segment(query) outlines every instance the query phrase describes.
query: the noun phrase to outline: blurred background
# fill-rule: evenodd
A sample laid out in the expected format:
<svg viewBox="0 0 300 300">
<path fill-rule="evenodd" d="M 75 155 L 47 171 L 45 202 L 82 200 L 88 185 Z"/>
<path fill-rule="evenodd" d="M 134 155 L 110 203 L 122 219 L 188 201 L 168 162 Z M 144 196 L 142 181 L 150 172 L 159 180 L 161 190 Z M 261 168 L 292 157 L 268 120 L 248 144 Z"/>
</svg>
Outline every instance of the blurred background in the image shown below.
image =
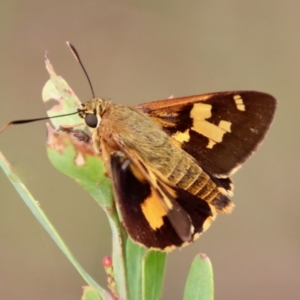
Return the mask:
<svg viewBox="0 0 300 300">
<path fill-rule="evenodd" d="M 299 127 L 300 99 L 300 1 L 279 1 L 164 1 L 110 1 L 106 0 L 66 1 L 28 1 L 12 0 L 0 2 L 0 102 L 0 127 L 11 120 L 46 116 L 45 107 L 41 99 L 42 88 L 48 77 L 44 64 L 44 53 L 46 49 L 57 73 L 63 76 L 83 102 L 91 98 L 91 93 L 83 73 L 66 46 L 65 41 L 70 40 L 77 48 L 92 80 L 97 96 L 111 98 L 115 103 L 131 105 L 176 96 L 182 96 L 227 90 L 251 89 L 270 93 L 278 99 L 279 105 L 274 123 L 261 149 L 234 177 L 236 207 L 231 216 L 219 216 L 211 228 L 197 242 L 181 251 L 175 251 L 169 255 L 163 299 L 182 299 L 185 281 L 190 264 L 197 253 L 206 253 L 211 259 L 214 267 L 216 299 L 300 299 L 300 220 L 299 216 L 300 142 Z M 0 148 L 9 160 L 14 169 L 26 184 L 80 262 L 101 285 L 106 285 L 106 277 L 101 266 L 101 259 L 111 251 L 110 232 L 106 217 L 94 200 L 85 193 L 75 182 L 59 173 L 49 162 L 45 150 L 45 124 L 41 122 L 10 128 L 0 136 Z M 2 171 L 0 171 L 0 299 L 44 299 L 80 299 L 84 282 L 26 207 Z"/>
</svg>

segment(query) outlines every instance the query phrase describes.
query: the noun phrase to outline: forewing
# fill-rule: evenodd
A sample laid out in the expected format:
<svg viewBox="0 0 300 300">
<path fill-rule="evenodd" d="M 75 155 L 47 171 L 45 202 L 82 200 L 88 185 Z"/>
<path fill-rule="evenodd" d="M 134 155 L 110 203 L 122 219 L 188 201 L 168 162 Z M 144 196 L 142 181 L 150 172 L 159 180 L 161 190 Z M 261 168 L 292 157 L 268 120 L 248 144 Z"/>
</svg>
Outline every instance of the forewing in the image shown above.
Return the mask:
<svg viewBox="0 0 300 300">
<path fill-rule="evenodd" d="M 175 144 L 176 144 L 196 159 L 203 169 L 216 176 L 222 177 L 226 177 L 232 174 L 240 164 L 242 164 L 253 152 L 262 141 L 272 121 L 276 106 L 276 100 L 270 95 L 264 93 L 252 91 L 238 91 L 234 92 L 223 92 L 187 97 L 152 102 L 139 105 L 136 108 L 146 114 L 159 124 L 164 131 L 173 138 Z"/>
</svg>

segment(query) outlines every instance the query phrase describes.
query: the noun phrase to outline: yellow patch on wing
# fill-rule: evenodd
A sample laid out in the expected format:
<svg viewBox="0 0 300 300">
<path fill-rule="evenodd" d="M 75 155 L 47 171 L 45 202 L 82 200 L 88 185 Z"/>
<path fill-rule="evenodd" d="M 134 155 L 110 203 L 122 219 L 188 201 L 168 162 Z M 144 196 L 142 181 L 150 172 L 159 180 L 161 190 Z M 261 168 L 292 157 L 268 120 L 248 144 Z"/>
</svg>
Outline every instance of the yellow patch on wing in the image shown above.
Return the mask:
<svg viewBox="0 0 300 300">
<path fill-rule="evenodd" d="M 212 115 L 212 111 L 211 113 L 212 107 L 212 105 L 208 104 L 199 103 L 195 103 L 190 113 L 190 116 L 192 119 L 203 120 L 210 118 Z"/>
<path fill-rule="evenodd" d="M 226 131 L 227 132 L 231 132 L 231 127 L 232 123 L 227 121 L 221 120 L 219 123 L 218 127 Z"/>
<path fill-rule="evenodd" d="M 233 98 L 235 102 L 237 109 L 241 111 L 245 111 L 245 106 L 243 100 L 240 95 L 234 95 Z"/>
<path fill-rule="evenodd" d="M 212 216 L 208 217 L 203 224 L 203 230 L 202 232 L 206 231 L 210 226 L 211 224 L 215 219 L 217 214 L 216 211 L 215 207 L 209 204 L 211 210 Z"/>
<path fill-rule="evenodd" d="M 173 133 L 172 138 L 181 143 L 185 142 L 189 142 L 190 139 L 189 130 L 188 128 L 187 130 L 183 132 L 177 131 L 174 135 Z"/>
<path fill-rule="evenodd" d="M 216 143 L 216 142 L 210 139 L 209 138 L 209 142 L 207 146 L 205 147 L 210 149 L 214 148 L 213 147 Z"/>
<path fill-rule="evenodd" d="M 187 129 L 183 132 L 178 131 L 172 135 L 173 140 L 173 144 L 179 148 L 181 147 L 182 143 L 186 142 L 190 142 L 190 130 L 196 131 L 198 133 L 208 138 L 208 143 L 206 147 L 212 149 L 217 143 L 221 143 L 225 134 L 231 132 L 231 127 L 232 123 L 228 121 L 224 120 L 220 120 L 219 124 L 213 124 L 207 120 L 212 116 L 212 105 L 208 104 L 200 103 L 196 103 L 191 110 L 190 115 L 191 119 L 193 120 L 193 124 L 191 129 Z M 240 102 L 242 100 L 239 95 L 233 97 L 240 97 L 236 101 Z M 241 109 L 241 106 L 238 107 Z"/>
<path fill-rule="evenodd" d="M 224 134 L 231 131 L 231 122 L 225 121 L 226 120 L 221 120 L 218 125 L 212 123 L 206 120 L 212 116 L 212 105 L 208 104 L 198 103 L 193 106 L 193 107 L 190 113 L 190 117 L 191 117 L 193 121 L 193 125 L 192 130 L 193 130 L 209 139 L 209 141 L 206 147 L 212 149 L 215 144 L 222 142 Z M 182 135 L 188 135 L 185 131 Z M 178 132 L 175 135 L 180 136 Z"/>
<path fill-rule="evenodd" d="M 136 165 L 131 164 L 131 170 L 135 177 L 141 182 L 145 182 L 146 180 L 146 179 L 139 169 L 135 166 Z"/>
<path fill-rule="evenodd" d="M 209 144 L 208 142 L 207 148 L 213 148 L 213 146 L 217 143 L 221 143 L 225 134 L 225 133 L 230 132 L 231 123 L 227 121 L 221 120 L 218 126 L 209 122 L 205 120 L 198 120 L 194 119 L 193 126 L 193 130 L 209 139 Z"/>
<path fill-rule="evenodd" d="M 149 197 L 145 199 L 141 206 L 142 211 L 146 219 L 153 230 L 159 229 L 159 228 L 163 226 L 164 222 L 163 221 L 163 217 L 167 215 L 167 213 L 160 200 L 157 193 L 155 191 L 153 187 L 151 187 L 151 193 Z"/>
</svg>

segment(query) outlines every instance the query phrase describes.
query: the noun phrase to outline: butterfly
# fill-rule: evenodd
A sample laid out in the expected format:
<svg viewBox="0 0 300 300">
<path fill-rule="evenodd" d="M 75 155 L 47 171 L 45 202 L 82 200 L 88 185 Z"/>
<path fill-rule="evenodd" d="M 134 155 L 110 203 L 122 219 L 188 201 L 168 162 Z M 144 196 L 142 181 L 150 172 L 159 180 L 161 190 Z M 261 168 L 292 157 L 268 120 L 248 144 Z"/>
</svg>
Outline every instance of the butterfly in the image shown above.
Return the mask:
<svg viewBox="0 0 300 300">
<path fill-rule="evenodd" d="M 218 213 L 230 213 L 234 205 L 230 199 L 233 193 L 233 186 L 230 176 L 248 159 L 265 137 L 273 118 L 276 107 L 276 100 L 271 95 L 254 91 L 230 91 L 164 100 L 147 103 L 132 107 L 114 104 L 107 100 L 94 98 L 83 105 L 78 111 L 79 115 L 92 130 L 92 142 L 94 150 L 102 156 L 108 173 L 112 180 L 115 199 L 122 217 L 123 225 L 132 240 L 148 248 L 164 251 L 169 251 L 189 244 L 208 228 Z"/>
</svg>

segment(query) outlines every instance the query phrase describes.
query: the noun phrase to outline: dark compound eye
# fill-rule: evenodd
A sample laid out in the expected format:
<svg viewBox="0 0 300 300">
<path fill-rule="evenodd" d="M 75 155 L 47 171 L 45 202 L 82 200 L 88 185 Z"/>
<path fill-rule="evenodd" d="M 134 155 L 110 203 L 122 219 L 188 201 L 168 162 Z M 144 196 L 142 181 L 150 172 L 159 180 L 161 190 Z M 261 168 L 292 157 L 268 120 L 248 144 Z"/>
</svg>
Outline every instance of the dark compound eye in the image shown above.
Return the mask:
<svg viewBox="0 0 300 300">
<path fill-rule="evenodd" d="M 97 116 L 94 114 L 88 113 L 90 114 L 86 114 L 85 118 L 85 122 L 88 127 L 95 128 L 97 127 L 98 121 Z"/>
</svg>

